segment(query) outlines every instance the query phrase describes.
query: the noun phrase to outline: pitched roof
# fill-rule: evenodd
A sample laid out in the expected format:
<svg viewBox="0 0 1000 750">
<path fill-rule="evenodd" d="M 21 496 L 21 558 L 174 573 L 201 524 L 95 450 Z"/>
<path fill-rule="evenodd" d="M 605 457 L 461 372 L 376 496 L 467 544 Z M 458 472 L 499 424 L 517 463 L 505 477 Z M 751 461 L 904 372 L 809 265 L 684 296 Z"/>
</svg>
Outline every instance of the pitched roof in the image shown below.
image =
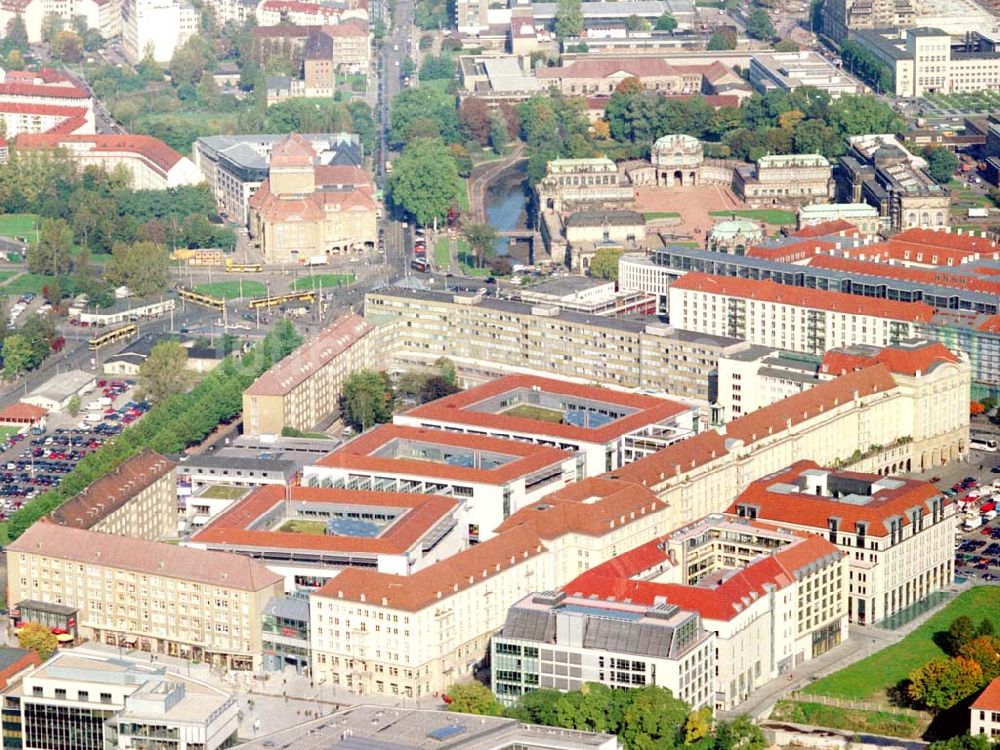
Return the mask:
<svg viewBox="0 0 1000 750">
<path fill-rule="evenodd" d="M 942 497 L 945 505 L 952 502 L 931 483 L 893 478 L 900 486 L 876 488 L 868 501 L 863 503 L 845 502 L 841 499 L 803 492 L 781 492 L 770 489 L 777 484 L 794 485 L 803 472 L 823 468 L 812 461 L 800 461 L 783 470 L 751 483 L 733 502 L 727 512 L 734 513 L 739 505 L 749 505 L 757 508 L 757 519 L 778 524 L 790 524 L 815 530 L 828 530 L 830 517 L 839 519 L 839 529 L 844 533 L 856 533 L 859 523 L 867 524 L 867 533 L 873 536 L 882 536 L 889 533 L 886 523 L 890 518 L 898 518 L 904 527 L 911 523 L 908 512 L 917 509 L 923 517 L 932 513 L 927 503 L 931 498 Z M 885 479 L 879 475 L 842 471 L 829 471 L 833 475 L 873 484 Z"/>
<path fill-rule="evenodd" d="M 17 139 L 17 148 L 60 148 L 67 144 L 91 144 L 92 148 L 88 149 L 86 153 L 101 152 L 132 152 L 144 158 L 161 171 L 164 175 L 184 157 L 161 140 L 150 136 L 122 134 L 67 135 L 45 133 L 41 134 L 20 134 Z M 70 153 L 79 153 L 75 149 Z"/>
<path fill-rule="evenodd" d="M 756 300 L 792 306 L 819 309 L 846 314 L 854 314 L 912 322 L 929 322 L 934 311 L 931 306 L 921 302 L 904 302 L 866 297 L 851 294 L 779 284 L 769 280 L 757 280 L 713 275 L 690 271 L 673 283 L 670 288 Z"/>
<path fill-rule="evenodd" d="M 958 362 L 960 358 L 939 342 L 926 342 L 919 346 L 892 346 L 883 348 L 877 351 L 864 351 L 860 348 L 834 349 L 825 353 L 820 366 L 820 372 L 838 375 L 879 363 L 886 365 L 891 372 L 912 376 L 930 371 L 940 362 Z"/>
<path fill-rule="evenodd" d="M 45 408 L 35 405 L 22 402 L 15 402 L 0 410 L 0 423 L 7 422 L 22 422 L 27 420 L 36 421 L 45 416 L 49 412 Z"/>
<path fill-rule="evenodd" d="M 270 165 L 272 169 L 276 167 L 301 166 L 308 166 L 314 164 L 316 153 L 310 142 L 298 133 L 292 133 L 286 138 L 274 144 L 270 156 Z"/>
<path fill-rule="evenodd" d="M 357 568 L 347 568 L 321 588 L 314 596 L 363 602 L 395 609 L 414 612 L 492 577 L 500 572 L 514 567 L 545 552 L 546 548 L 532 527 L 526 525 L 511 529 L 408 576 L 398 576 Z"/>
<path fill-rule="evenodd" d="M 377 537 L 356 537 L 327 534 L 313 534 L 248 528 L 259 518 L 286 499 L 285 486 L 270 485 L 258 488 L 226 510 L 193 536 L 191 541 L 196 544 L 288 549 L 306 549 L 322 552 L 358 552 L 376 554 L 402 554 L 408 551 L 439 523 L 455 510 L 459 503 L 455 499 L 438 495 L 352 490 L 292 485 L 287 492 L 291 503 L 323 503 L 380 508 L 399 508 L 402 514 Z"/>
<path fill-rule="evenodd" d="M 893 241 L 919 246 L 939 248 L 963 252 L 967 254 L 982 253 L 993 253 L 1000 249 L 1000 243 L 994 240 L 969 233 L 961 233 L 949 230 L 938 230 L 915 227 L 903 231 L 893 237 Z"/>
<path fill-rule="evenodd" d="M 501 430 L 597 443 L 610 441 L 645 425 L 656 423 L 686 411 L 688 407 L 680 403 L 643 394 L 629 393 L 591 385 L 584 385 L 532 375 L 509 375 L 411 409 L 405 416 L 415 419 L 451 422 Z M 471 407 L 490 398 L 517 389 L 528 389 L 606 403 L 637 410 L 635 412 L 596 428 L 586 427 L 477 410 Z"/>
<path fill-rule="evenodd" d="M 56 524 L 82 529 L 88 529 L 121 508 L 174 469 L 175 463 L 154 451 L 146 448 L 94 482 L 51 513 L 50 518 Z"/>
<path fill-rule="evenodd" d="M 1000 678 L 995 678 L 979 695 L 972 704 L 970 708 L 974 710 L 979 710 L 996 711 L 1000 710 Z"/>
<path fill-rule="evenodd" d="M 594 477 L 574 483 L 547 495 L 540 501 L 521 509 L 507 518 L 496 530 L 500 534 L 518 526 L 527 525 L 533 527 L 540 538 L 550 540 L 568 533 L 575 533 L 598 537 L 637 518 L 666 508 L 667 504 L 646 488 L 628 481 Z"/>
<path fill-rule="evenodd" d="M 874 257 L 865 253 L 866 259 L 861 259 L 836 255 L 817 255 L 809 260 L 809 266 L 846 272 L 853 278 L 860 275 L 868 275 L 886 277 L 909 281 L 914 283 L 965 289 L 973 291 L 1000 295 L 1000 280 L 983 279 L 973 274 L 951 271 L 948 267 L 930 268 L 921 268 L 876 261 Z M 879 245 L 848 251 L 861 253 L 871 248 L 876 252 Z"/>
<path fill-rule="evenodd" d="M 359 341 L 375 328 L 357 314 L 349 313 L 336 320 L 328 328 L 324 329 L 262 375 L 244 391 L 244 395 L 286 395 L 334 358 Z"/>
<path fill-rule="evenodd" d="M 843 555 L 831 543 L 819 536 L 805 535 L 799 539 L 754 562 L 720 581 L 697 586 L 632 579 L 659 564 L 669 564 L 662 539 L 655 539 L 637 549 L 619 556 L 582 574 L 562 588 L 568 595 L 597 596 L 599 600 L 611 597 L 618 601 L 629 599 L 634 603 L 652 606 L 662 600 L 688 610 L 697 611 L 707 620 L 728 621 L 774 589 L 781 589 L 793 583 L 798 571 L 824 559 L 831 559 Z"/>
<path fill-rule="evenodd" d="M 796 237 L 810 238 L 852 232 L 856 232 L 858 228 L 852 223 L 844 219 L 833 219 L 821 222 L 800 228 L 791 234 Z"/>
<path fill-rule="evenodd" d="M 279 583 L 284 579 L 259 563 L 241 555 L 208 551 L 61 526 L 44 519 L 35 523 L 6 549 L 10 551 L 126 570 L 247 591 L 257 591 Z"/>
<path fill-rule="evenodd" d="M 795 394 L 727 423 L 723 428 L 727 436 L 742 440 L 746 446 L 855 400 L 893 389 L 896 384 L 885 364 L 878 363 L 869 367 L 847 373 L 835 379 L 821 382 L 806 391 Z"/>
<path fill-rule="evenodd" d="M 570 459 L 573 454 L 556 448 L 500 438 L 391 424 L 384 424 L 362 434 L 315 462 L 317 466 L 400 475 L 424 477 L 498 485 Z M 407 441 L 434 446 L 443 446 L 475 452 L 491 453 L 511 457 L 506 463 L 489 468 L 462 465 L 415 458 L 376 455 L 377 451 L 395 441 Z"/>
<path fill-rule="evenodd" d="M 712 462 L 727 455 L 726 438 L 714 430 L 709 430 L 670 445 L 652 454 L 624 466 L 604 476 L 613 479 L 622 479 L 647 487 L 653 487 L 672 477 L 681 476 L 686 472 Z"/>
<path fill-rule="evenodd" d="M 81 100 L 87 100 L 91 98 L 89 92 L 76 86 L 58 85 L 50 85 L 14 82 L 0 83 L 0 97 L 30 97 Z"/>
<path fill-rule="evenodd" d="M 810 259 L 820 254 L 832 252 L 836 247 L 836 243 L 827 240 L 811 239 L 806 238 L 800 241 L 784 243 L 780 245 L 759 245 L 748 248 L 747 257 L 761 258 L 773 261 L 790 263 Z"/>
</svg>

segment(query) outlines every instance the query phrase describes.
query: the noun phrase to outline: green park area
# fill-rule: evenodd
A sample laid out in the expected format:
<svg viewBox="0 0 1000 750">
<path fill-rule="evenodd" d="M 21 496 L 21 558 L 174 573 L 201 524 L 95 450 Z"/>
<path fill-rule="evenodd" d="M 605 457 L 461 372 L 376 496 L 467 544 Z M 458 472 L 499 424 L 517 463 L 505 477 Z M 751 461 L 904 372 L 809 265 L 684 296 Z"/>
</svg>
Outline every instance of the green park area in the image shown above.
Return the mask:
<svg viewBox="0 0 1000 750">
<path fill-rule="evenodd" d="M 447 236 L 443 236 L 436 239 L 434 250 L 434 264 L 437 269 L 442 270 L 448 270 L 450 267 L 450 241 Z"/>
<path fill-rule="evenodd" d="M 560 411 L 528 404 L 520 404 L 504 412 L 504 416 L 518 417 L 553 423 L 563 423 L 563 413 Z"/>
<path fill-rule="evenodd" d="M 9 272 L 3 272 L 10 275 L 0 285 L 0 296 L 13 295 L 21 295 L 30 292 L 36 294 L 40 294 L 43 288 L 51 281 L 51 277 L 38 274 Z"/>
<path fill-rule="evenodd" d="M 825 705 L 818 703 L 782 700 L 777 703 L 769 719 L 776 721 L 785 721 L 802 724 L 883 735 L 916 739 L 922 737 L 929 723 L 929 719 L 890 711 L 869 711 Z"/>
<path fill-rule="evenodd" d="M 946 631 L 953 620 L 964 614 L 978 623 L 984 618 L 996 618 L 1000 612 L 1000 587 L 983 586 L 967 590 L 899 642 L 835 673 L 811 683 L 803 692 L 808 694 L 858 700 L 884 697 L 885 693 L 930 660 L 943 658 L 947 655 L 938 644 L 935 635 Z"/>
<path fill-rule="evenodd" d="M 38 226 L 38 218 L 36 214 L 8 214 L 0 215 L 0 236 L 11 237 L 23 237 L 30 241 L 34 241 L 34 234 L 35 230 Z"/>
<path fill-rule="evenodd" d="M 792 225 L 796 224 L 797 220 L 796 214 L 791 211 L 779 209 L 743 209 L 739 210 L 715 211 L 710 212 L 710 216 L 717 218 L 728 218 L 734 216 L 763 222 L 767 224 L 778 225 Z"/>
<path fill-rule="evenodd" d="M 662 219 L 680 218 L 681 214 L 679 212 L 671 211 L 656 211 L 652 212 L 644 212 L 643 215 L 646 221 L 652 221 Z"/>
<path fill-rule="evenodd" d="M 14 426 L 0 426 L 0 443 L 6 442 L 9 437 L 19 432 L 20 427 Z"/>
<path fill-rule="evenodd" d="M 295 519 L 290 519 L 285 522 L 279 527 L 278 531 L 314 535 L 326 535 L 326 524 L 322 521 Z"/>
<path fill-rule="evenodd" d="M 326 289 L 336 287 L 349 285 L 355 281 L 355 275 L 351 273 L 342 274 L 332 273 L 324 273 L 320 274 L 315 274 L 295 280 L 290 287 L 294 291 L 299 291 L 317 289 L 321 288 Z"/>
<path fill-rule="evenodd" d="M 266 287 L 262 282 L 251 280 L 233 280 L 229 281 L 215 282 L 197 285 L 194 289 L 197 293 L 217 298 L 229 299 L 262 297 L 266 295 Z"/>
</svg>

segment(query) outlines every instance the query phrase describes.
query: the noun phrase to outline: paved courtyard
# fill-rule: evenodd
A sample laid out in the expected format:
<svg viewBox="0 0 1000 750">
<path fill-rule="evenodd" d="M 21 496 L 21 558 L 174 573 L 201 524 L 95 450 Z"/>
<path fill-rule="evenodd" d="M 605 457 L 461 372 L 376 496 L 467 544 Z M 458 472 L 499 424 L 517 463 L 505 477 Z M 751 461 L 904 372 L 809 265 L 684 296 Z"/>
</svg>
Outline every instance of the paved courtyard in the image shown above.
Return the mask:
<svg viewBox="0 0 1000 750">
<path fill-rule="evenodd" d="M 666 231 L 702 242 L 706 233 L 714 224 L 724 219 L 710 216 L 710 212 L 742 209 L 747 207 L 727 188 L 718 186 L 672 187 L 645 186 L 636 188 L 636 210 L 644 213 L 659 212 L 678 212 L 681 216 L 681 224 L 667 227 Z"/>
</svg>

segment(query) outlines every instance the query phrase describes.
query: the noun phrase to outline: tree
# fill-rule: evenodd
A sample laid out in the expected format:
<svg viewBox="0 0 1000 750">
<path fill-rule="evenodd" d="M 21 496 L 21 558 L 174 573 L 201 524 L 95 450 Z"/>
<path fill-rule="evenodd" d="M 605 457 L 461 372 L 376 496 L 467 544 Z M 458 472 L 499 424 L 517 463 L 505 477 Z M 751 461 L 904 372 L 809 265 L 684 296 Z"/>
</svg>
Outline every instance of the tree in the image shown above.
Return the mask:
<svg viewBox="0 0 1000 750">
<path fill-rule="evenodd" d="M 1000 642 L 996 637 L 989 635 L 980 635 L 967 642 L 961 649 L 960 655 L 965 658 L 976 662 L 982 670 L 984 683 L 989 682 L 1000 676 Z"/>
<path fill-rule="evenodd" d="M 200 35 L 196 34 L 188 38 L 183 44 L 175 48 L 170 64 L 171 81 L 176 86 L 187 83 L 193 86 L 198 84 L 205 72 L 214 69 L 216 62 L 210 43 Z"/>
<path fill-rule="evenodd" d="M 419 224 L 429 226 L 436 220 L 443 221 L 447 216 L 448 212 L 458 201 L 459 191 L 463 189 L 455 160 L 445 145 L 438 139 L 419 139 L 408 144 L 394 163 L 394 169 L 389 181 L 389 194 L 393 204 L 401 208 L 416 219 Z"/>
<path fill-rule="evenodd" d="M 907 695 L 913 700 L 935 713 L 952 708 L 965 698 L 980 689 L 984 683 L 982 669 L 978 663 L 961 656 L 952 658 L 932 660 L 910 674 Z"/>
<path fill-rule="evenodd" d="M 621 249 L 613 248 L 602 248 L 596 251 L 590 263 L 590 275 L 596 278 L 617 281 L 619 272 L 619 261 L 623 252 Z"/>
<path fill-rule="evenodd" d="M 22 625 L 18 634 L 19 646 L 24 649 L 34 650 L 42 661 L 47 660 L 55 651 L 58 647 L 58 640 L 48 627 L 38 622 L 27 622 Z"/>
<path fill-rule="evenodd" d="M 494 227 L 487 223 L 470 223 L 465 226 L 463 233 L 470 246 L 472 254 L 477 260 L 477 265 L 481 268 L 486 261 L 496 253 L 495 247 L 498 235 Z"/>
<path fill-rule="evenodd" d="M 761 729 L 746 715 L 742 715 L 729 722 L 721 722 L 717 725 L 713 745 L 713 750 L 765 750 L 768 744 Z"/>
<path fill-rule="evenodd" d="M 504 714 L 504 709 L 490 689 L 477 682 L 472 682 L 452 685 L 446 693 L 448 700 L 448 711 L 489 716 L 500 716 Z"/>
<path fill-rule="evenodd" d="M 779 53 L 790 53 L 799 52 L 801 48 L 798 44 L 793 41 L 784 39 L 776 40 L 772 45 L 772 48 Z"/>
<path fill-rule="evenodd" d="M 455 74 L 455 63 L 451 58 L 443 55 L 439 56 L 429 55 L 424 58 L 419 71 L 419 80 L 423 81 L 428 80 L 452 80 Z"/>
<path fill-rule="evenodd" d="M 711 35 L 706 48 L 710 51 L 715 51 L 732 50 L 736 49 L 737 43 L 736 34 L 730 30 L 718 30 Z"/>
<path fill-rule="evenodd" d="M 927 161 L 927 172 L 938 184 L 945 184 L 950 181 L 957 170 L 959 165 L 959 159 L 955 154 L 943 147 L 929 147 L 924 149 L 923 155 Z"/>
<path fill-rule="evenodd" d="M 83 57 L 83 42 L 80 36 L 73 31 L 59 31 L 55 36 L 51 44 L 51 48 L 53 56 L 66 63 L 77 63 L 81 61 Z"/>
<path fill-rule="evenodd" d="M 995 633 L 995 627 L 993 622 L 989 617 L 984 617 L 981 621 L 977 628 L 977 636 L 993 636 Z M 981 402 L 981 405 L 986 409 L 986 404 Z"/>
<path fill-rule="evenodd" d="M 489 123 L 488 142 L 495 152 L 500 153 L 502 149 L 509 141 L 509 136 L 506 119 L 501 112 L 494 110 L 489 113 Z"/>
<path fill-rule="evenodd" d="M 457 393 L 460 389 L 440 374 L 434 374 L 429 376 L 424 381 L 420 393 L 420 399 L 422 403 L 427 403 Z"/>
<path fill-rule="evenodd" d="M 25 336 L 19 333 L 15 333 L 4 337 L 2 351 L 4 376 L 9 378 L 17 375 L 30 367 L 32 356 L 32 349 L 31 344 Z"/>
<path fill-rule="evenodd" d="M 141 363 L 139 371 L 139 383 L 149 399 L 155 403 L 160 403 L 175 395 L 185 391 L 189 382 L 189 374 L 186 368 L 188 357 L 187 349 L 175 341 L 161 341 L 152 348 L 148 357 Z"/>
<path fill-rule="evenodd" d="M 459 117 L 463 130 L 468 137 L 476 140 L 482 146 L 486 146 L 490 142 L 492 123 L 490 109 L 483 99 L 476 97 L 468 97 L 462 102 L 459 113 Z"/>
<path fill-rule="evenodd" d="M 79 414 L 81 407 L 81 400 L 79 394 L 74 394 L 70 398 L 65 409 L 70 416 L 75 417 Z"/>
<path fill-rule="evenodd" d="M 961 615 L 951 622 L 945 636 L 945 649 L 948 654 L 953 656 L 959 654 L 964 646 L 976 637 L 976 629 L 971 619 L 965 615 Z"/>
<path fill-rule="evenodd" d="M 127 286 L 132 293 L 141 296 L 148 296 L 163 292 L 170 284 L 170 275 L 169 256 L 165 246 L 147 241 L 130 243 L 116 242 L 112 249 L 111 258 L 105 266 L 104 277 L 109 283 Z"/>
<path fill-rule="evenodd" d="M 775 35 L 775 29 L 766 10 L 760 7 L 756 7 L 750 12 L 747 23 L 746 29 L 747 35 L 754 39 L 761 40 L 771 40 Z"/>
<path fill-rule="evenodd" d="M 863 134 L 880 133 L 896 133 L 903 126 L 903 121 L 889 105 L 872 96 L 858 95 L 845 95 L 830 103 L 828 124 L 843 137 Z"/>
<path fill-rule="evenodd" d="M 42 41 L 51 44 L 57 34 L 62 30 L 64 26 L 62 17 L 57 12 L 46 12 L 43 16 L 40 27 L 40 33 Z"/>
<path fill-rule="evenodd" d="M 340 399 L 341 410 L 344 422 L 359 432 L 366 430 L 376 424 L 388 422 L 392 416 L 392 392 L 385 374 L 370 370 L 359 370 L 351 374 L 345 382 Z"/>
<path fill-rule="evenodd" d="M 29 52 L 29 45 L 28 36 L 25 24 L 21 15 L 17 15 L 7 22 L 6 31 L 3 39 L 2 48 L 4 54 L 8 56 L 12 50 L 17 50 L 23 54 Z"/>
<path fill-rule="evenodd" d="M 71 252 L 73 244 L 73 233 L 69 224 L 63 219 L 55 218 L 43 220 L 41 228 L 39 242 L 29 248 L 27 261 L 29 270 L 34 273 L 57 276 L 69 272 L 71 263 Z"/>
<path fill-rule="evenodd" d="M 687 718 L 684 728 L 684 745 L 691 745 L 699 742 L 710 735 L 712 727 L 712 710 L 708 707 L 704 707 L 700 709 L 691 711 Z"/>
<path fill-rule="evenodd" d="M 446 144 L 460 141 L 460 127 L 455 97 L 433 86 L 419 86 L 406 89 L 392 100 L 389 122 L 390 126 L 389 144 L 394 148 L 402 148 L 414 137 L 411 128 L 416 121 L 423 119 L 433 121 Z"/>
<path fill-rule="evenodd" d="M 665 11 L 657 20 L 655 26 L 655 30 L 662 31 L 672 32 L 677 28 L 678 23 L 672 14 L 668 11 Z"/>
<path fill-rule="evenodd" d="M 992 750 L 996 747 L 985 734 L 977 734 L 973 735 L 966 733 L 951 737 L 946 740 L 937 741 L 932 743 L 928 746 L 928 750 Z"/>
<path fill-rule="evenodd" d="M 458 389 L 458 383 L 457 372 L 454 364 L 448 357 L 440 357 L 434 364 L 436 372 L 448 384 Z"/>
<path fill-rule="evenodd" d="M 558 0 L 555 18 L 555 29 L 556 35 L 560 40 L 571 37 L 579 37 L 583 30 L 583 17 L 581 0 Z"/>
<path fill-rule="evenodd" d="M 643 31 L 649 29 L 649 23 L 640 16 L 634 14 L 629 16 L 625 19 L 624 26 L 627 31 Z"/>
</svg>

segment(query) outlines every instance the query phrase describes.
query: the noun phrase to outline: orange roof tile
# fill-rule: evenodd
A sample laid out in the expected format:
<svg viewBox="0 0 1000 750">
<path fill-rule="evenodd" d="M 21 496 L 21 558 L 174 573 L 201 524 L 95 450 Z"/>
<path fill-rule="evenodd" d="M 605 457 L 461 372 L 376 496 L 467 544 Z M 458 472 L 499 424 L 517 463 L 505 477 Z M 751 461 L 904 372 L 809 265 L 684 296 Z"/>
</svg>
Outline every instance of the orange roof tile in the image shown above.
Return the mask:
<svg viewBox="0 0 1000 750">
<path fill-rule="evenodd" d="M 673 283 L 671 288 L 763 301 L 791 306 L 821 309 L 839 313 L 864 315 L 902 321 L 929 322 L 935 310 L 929 305 L 918 302 L 903 302 L 865 297 L 851 294 L 779 284 L 769 280 L 755 280 L 724 276 L 711 275 L 698 272 L 689 272 Z"/>
<path fill-rule="evenodd" d="M 293 133 L 284 139 L 275 143 L 271 151 L 269 164 L 272 169 L 293 166 L 312 166 L 316 156 L 315 148 L 299 133 Z"/>
<path fill-rule="evenodd" d="M 860 398 L 893 389 L 896 385 L 888 369 L 884 364 L 879 363 L 861 370 L 849 372 L 835 379 L 821 382 L 808 390 L 788 397 L 727 423 L 723 428 L 727 436 L 743 441 L 746 446 L 814 417 Z"/>
<path fill-rule="evenodd" d="M 423 405 L 406 412 L 406 416 L 415 419 L 455 423 L 493 429 L 598 443 L 613 440 L 644 425 L 656 423 L 685 411 L 689 408 L 681 403 L 646 395 L 623 392 L 597 386 L 583 385 L 531 375 L 510 375 Z M 537 389 L 543 392 L 599 401 L 638 410 L 631 414 L 597 428 L 584 427 L 476 410 L 469 407 L 490 398 L 517 389 Z"/>
<path fill-rule="evenodd" d="M 972 703 L 971 708 L 977 710 L 1000 711 L 1000 677 L 992 681 Z"/>
<path fill-rule="evenodd" d="M 839 529 L 845 533 L 856 533 L 858 523 L 866 523 L 868 535 L 883 536 L 889 532 L 885 522 L 892 518 L 899 518 L 904 526 L 910 523 L 907 512 L 917 508 L 924 517 L 931 512 L 926 501 L 940 495 L 946 504 L 952 502 L 930 483 L 892 478 L 902 483 L 901 487 L 894 489 L 884 489 L 875 493 L 870 501 L 864 504 L 845 503 L 833 498 L 804 493 L 771 491 L 770 487 L 778 483 L 793 484 L 805 470 L 823 468 L 812 461 L 799 461 L 786 469 L 754 482 L 731 504 L 728 512 L 735 513 L 738 505 L 748 505 L 757 508 L 757 519 L 778 524 L 791 524 L 812 529 L 827 530 L 829 518 L 839 518 Z M 834 474 L 874 482 L 884 479 L 880 475 L 830 470 Z"/>
<path fill-rule="evenodd" d="M 409 576 L 398 576 L 357 568 L 347 568 L 321 588 L 314 596 L 368 603 L 405 611 L 418 611 L 458 591 L 463 590 L 539 555 L 547 550 L 532 527 L 525 525 L 516 527 L 463 551 Z"/>
<path fill-rule="evenodd" d="M 0 423 L 11 423 L 9 422 L 21 423 L 28 421 L 34 422 L 44 417 L 48 412 L 48 410 L 35 405 L 22 402 L 16 402 L 0 410 Z"/>
<path fill-rule="evenodd" d="M 751 247 L 747 252 L 747 256 L 781 262 L 792 262 L 804 260 L 830 252 L 836 248 L 836 243 L 822 240 L 805 239 L 801 241 L 789 243 L 778 246 L 770 246 L 760 245 Z"/>
<path fill-rule="evenodd" d="M 804 227 L 803 227 L 792 233 L 792 236 L 807 238 L 818 237 L 830 235 L 857 232 L 857 226 L 847 220 L 841 219 L 833 219 Z"/>
<path fill-rule="evenodd" d="M 689 438 L 672 444 L 657 452 L 633 462 L 602 476 L 633 482 L 644 487 L 653 487 L 672 477 L 679 476 L 690 470 L 702 466 L 727 455 L 726 438 L 714 430 L 708 430 Z"/>
<path fill-rule="evenodd" d="M 79 100 L 87 100 L 91 98 L 89 93 L 85 90 L 76 86 L 36 84 L 13 82 L 0 83 L 0 97 L 30 97 Z"/>
<path fill-rule="evenodd" d="M 253 522 L 286 499 L 285 486 L 265 486 L 257 489 L 226 510 L 193 536 L 192 542 L 209 546 L 228 545 L 250 547 L 381 554 L 404 554 L 416 544 L 438 523 L 455 510 L 459 503 L 455 499 L 437 495 L 369 491 L 297 486 L 288 489 L 290 502 L 346 504 L 356 506 L 387 507 L 405 509 L 404 513 L 377 537 L 357 537 L 248 529 Z"/>
<path fill-rule="evenodd" d="M 370 430 L 316 461 L 317 466 L 377 472 L 395 475 L 416 476 L 498 485 L 571 458 L 571 452 L 525 442 L 433 429 L 426 429 L 390 424 L 385 424 Z M 375 451 L 394 440 L 404 440 L 512 456 L 513 460 L 491 469 L 448 464 L 425 460 L 376 456 Z"/>
<path fill-rule="evenodd" d="M 125 134 L 63 135 L 48 133 L 40 134 L 20 134 L 17 139 L 17 148 L 58 148 L 68 144 L 92 144 L 93 148 L 85 153 L 104 152 L 132 152 L 146 159 L 164 175 L 184 157 L 161 140 L 150 136 Z"/>
</svg>

